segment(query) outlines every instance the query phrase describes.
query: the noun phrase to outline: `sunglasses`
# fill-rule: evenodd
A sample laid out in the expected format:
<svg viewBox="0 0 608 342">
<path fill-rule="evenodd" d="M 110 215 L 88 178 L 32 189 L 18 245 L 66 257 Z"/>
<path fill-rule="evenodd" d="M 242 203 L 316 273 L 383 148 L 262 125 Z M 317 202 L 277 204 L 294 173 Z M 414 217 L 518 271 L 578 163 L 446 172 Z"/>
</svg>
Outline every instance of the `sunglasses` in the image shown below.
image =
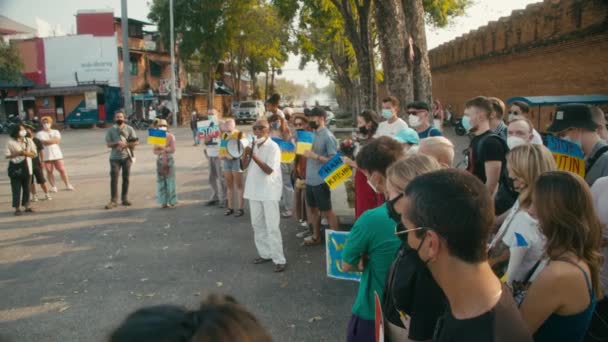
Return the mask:
<svg viewBox="0 0 608 342">
<path fill-rule="evenodd" d="M 262 125 L 257 125 L 252 127 L 254 131 L 255 130 L 262 130 L 269 127 Z"/>
</svg>

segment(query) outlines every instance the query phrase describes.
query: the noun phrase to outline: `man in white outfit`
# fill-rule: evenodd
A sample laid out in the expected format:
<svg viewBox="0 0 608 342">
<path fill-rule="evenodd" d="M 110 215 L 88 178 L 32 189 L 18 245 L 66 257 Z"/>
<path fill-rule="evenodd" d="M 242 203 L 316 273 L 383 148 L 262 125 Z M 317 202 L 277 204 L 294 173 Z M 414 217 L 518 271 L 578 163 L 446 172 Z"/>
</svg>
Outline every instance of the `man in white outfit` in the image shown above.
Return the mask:
<svg viewBox="0 0 608 342">
<path fill-rule="evenodd" d="M 259 256 L 252 263 L 259 264 L 273 261 L 275 265 L 274 272 L 284 272 L 286 265 L 286 261 L 283 251 L 281 232 L 279 227 L 280 219 L 279 203 L 282 193 L 281 158 L 281 152 L 279 147 L 269 136 L 269 125 L 266 119 L 258 119 L 252 128 L 256 139 L 252 148 L 251 164 L 248 170 L 243 198 L 249 199 L 252 226 L 254 231 L 254 240 Z"/>
</svg>

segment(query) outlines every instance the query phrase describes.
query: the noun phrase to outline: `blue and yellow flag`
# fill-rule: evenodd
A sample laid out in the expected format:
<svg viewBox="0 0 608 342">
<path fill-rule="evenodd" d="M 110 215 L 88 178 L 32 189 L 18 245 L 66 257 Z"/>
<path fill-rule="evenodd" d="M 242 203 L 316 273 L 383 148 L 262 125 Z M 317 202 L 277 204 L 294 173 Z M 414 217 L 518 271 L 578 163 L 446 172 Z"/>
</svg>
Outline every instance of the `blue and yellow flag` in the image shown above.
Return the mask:
<svg viewBox="0 0 608 342">
<path fill-rule="evenodd" d="M 336 231 L 329 229 L 325 229 L 326 239 L 326 268 L 327 276 L 332 278 L 356 281 L 359 282 L 362 274 L 361 272 L 347 272 L 342 270 L 342 254 L 344 246 L 349 236 L 350 232 Z"/>
<path fill-rule="evenodd" d="M 295 154 L 296 147 L 293 143 L 273 136 L 272 140 L 277 143 L 279 147 L 281 150 L 281 162 L 284 163 L 290 163 L 294 161 L 296 153 Z"/>
<path fill-rule="evenodd" d="M 314 133 L 306 131 L 300 130 L 302 131 L 297 131 L 297 135 L 296 154 L 300 155 L 304 154 L 305 151 L 313 149 L 312 148 L 312 146 L 314 138 Z"/>
<path fill-rule="evenodd" d="M 341 160 L 342 156 L 339 152 L 326 163 L 321 167 L 318 173 L 321 178 L 325 180 L 325 181 L 332 190 L 352 176 L 352 169 Z"/>
<path fill-rule="evenodd" d="M 585 178 L 585 167 L 584 154 L 581 148 L 577 144 L 548 134 L 545 138 L 546 145 L 553 155 L 558 169 L 575 173 Z"/>
<path fill-rule="evenodd" d="M 158 129 L 150 128 L 148 131 L 148 136 L 147 143 L 151 145 L 155 145 L 164 146 L 166 145 L 166 141 L 167 131 Z"/>
</svg>

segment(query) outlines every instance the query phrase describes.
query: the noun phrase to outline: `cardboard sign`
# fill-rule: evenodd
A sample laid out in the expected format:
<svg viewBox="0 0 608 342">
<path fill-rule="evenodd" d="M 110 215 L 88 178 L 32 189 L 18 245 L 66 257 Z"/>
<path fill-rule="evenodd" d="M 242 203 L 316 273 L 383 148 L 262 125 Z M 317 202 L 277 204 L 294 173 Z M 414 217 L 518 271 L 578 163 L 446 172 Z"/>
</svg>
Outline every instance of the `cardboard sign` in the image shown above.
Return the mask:
<svg viewBox="0 0 608 342">
<path fill-rule="evenodd" d="M 301 130 L 303 131 L 297 131 L 297 135 L 296 154 L 300 155 L 304 154 L 305 151 L 310 150 L 312 149 L 312 145 L 314 140 L 314 133 Z"/>
<path fill-rule="evenodd" d="M 294 161 L 295 160 L 296 152 L 295 154 L 296 147 L 293 143 L 273 136 L 272 140 L 279 145 L 279 147 L 281 150 L 281 162 L 284 163 L 290 163 Z"/>
<path fill-rule="evenodd" d="M 163 130 L 150 128 L 148 131 L 148 135 L 147 142 L 148 144 L 153 145 L 165 146 L 166 144 L 166 137 L 167 131 Z"/>
<path fill-rule="evenodd" d="M 342 271 L 342 251 L 350 233 L 348 232 L 336 231 L 328 229 L 325 230 L 326 244 L 326 252 L 327 276 L 331 278 L 355 281 L 359 282 L 361 277 L 361 272 L 346 272 Z"/>
<path fill-rule="evenodd" d="M 197 122 L 197 129 L 198 135 L 200 139 L 211 140 L 211 139 L 219 137 L 221 133 L 219 125 L 213 120 L 203 120 Z"/>
<path fill-rule="evenodd" d="M 577 144 L 548 134 L 545 138 L 546 146 L 552 153 L 555 159 L 558 169 L 560 170 L 572 172 L 577 174 L 584 178 L 585 176 L 585 167 L 584 154 L 581 148 Z"/>
<path fill-rule="evenodd" d="M 384 325 L 382 309 L 380 299 L 377 292 L 375 291 L 374 291 L 375 313 L 375 341 L 378 342 L 384 342 Z"/>
<path fill-rule="evenodd" d="M 318 173 L 321 178 L 325 180 L 325 181 L 331 189 L 335 189 L 338 185 L 349 179 L 352 175 L 352 169 L 341 160 L 342 156 L 340 153 L 336 153 L 326 164 L 324 164 L 321 168 Z"/>
</svg>

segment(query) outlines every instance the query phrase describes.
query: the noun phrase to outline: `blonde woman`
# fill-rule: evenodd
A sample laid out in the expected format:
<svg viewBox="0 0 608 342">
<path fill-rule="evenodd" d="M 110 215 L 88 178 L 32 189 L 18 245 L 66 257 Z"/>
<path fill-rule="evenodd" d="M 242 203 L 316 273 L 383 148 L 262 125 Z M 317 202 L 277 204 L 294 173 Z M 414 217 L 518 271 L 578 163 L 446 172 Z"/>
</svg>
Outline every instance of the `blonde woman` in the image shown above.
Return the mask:
<svg viewBox="0 0 608 342">
<path fill-rule="evenodd" d="M 528 275 L 542 256 L 545 245 L 545 240 L 538 226 L 538 221 L 528 213 L 532 202 L 532 192 L 534 183 L 541 174 L 557 169 L 553 156 L 549 150 L 542 145 L 525 144 L 513 148 L 507 156 L 507 165 L 508 175 L 514 191 L 520 194 L 491 243 L 489 249 L 490 263 L 499 277 L 506 273 L 506 282 L 514 291 L 515 298 L 518 303 L 523 299 L 524 292 L 519 293 L 523 285 L 529 281 Z"/>
<path fill-rule="evenodd" d="M 227 208 L 224 214 L 227 216 L 234 214 L 235 217 L 240 217 L 244 215 L 244 200 L 243 198 L 244 190 L 243 171 L 240 166 L 240 159 L 226 156 L 221 158 L 223 159 L 223 171 L 226 190 L 227 204 Z M 224 139 L 236 133 L 240 138 L 241 134 L 236 128 L 235 119 L 229 118 L 222 123 L 223 139 Z M 234 209 L 235 205 L 234 201 L 235 193 L 237 198 L 236 213 Z"/>
<path fill-rule="evenodd" d="M 65 185 L 65 189 L 72 192 L 74 188 L 69 181 L 67 171 L 64 165 L 62 152 L 59 144 L 61 141 L 61 135 L 58 130 L 52 129 L 53 119 L 48 116 L 44 116 L 41 121 L 43 129 L 36 134 L 36 137 L 41 141 L 44 146 L 44 163 L 47 173 L 47 178 L 51 186 L 50 191 L 53 192 L 57 192 L 57 189 L 53 173 L 55 169 L 58 171 Z"/>
<path fill-rule="evenodd" d="M 384 288 L 384 295 L 382 299 L 382 307 L 387 327 L 387 333 L 392 341 L 406 341 L 410 340 L 423 341 L 432 340 L 435 324 L 447 305 L 445 296 L 420 258 L 415 250 L 411 249 L 407 243 L 402 243 L 396 257 L 391 266 Z M 386 187 L 388 198 L 386 205 L 390 217 L 397 222 L 396 233 L 402 241 L 406 242 L 406 235 L 401 233 L 406 229 L 401 222 L 401 212 L 405 204 L 403 198 L 403 192 L 409 182 L 419 175 L 441 169 L 442 165 L 433 157 L 420 154 L 415 154 L 399 160 L 389 167 L 387 171 Z"/>
</svg>

